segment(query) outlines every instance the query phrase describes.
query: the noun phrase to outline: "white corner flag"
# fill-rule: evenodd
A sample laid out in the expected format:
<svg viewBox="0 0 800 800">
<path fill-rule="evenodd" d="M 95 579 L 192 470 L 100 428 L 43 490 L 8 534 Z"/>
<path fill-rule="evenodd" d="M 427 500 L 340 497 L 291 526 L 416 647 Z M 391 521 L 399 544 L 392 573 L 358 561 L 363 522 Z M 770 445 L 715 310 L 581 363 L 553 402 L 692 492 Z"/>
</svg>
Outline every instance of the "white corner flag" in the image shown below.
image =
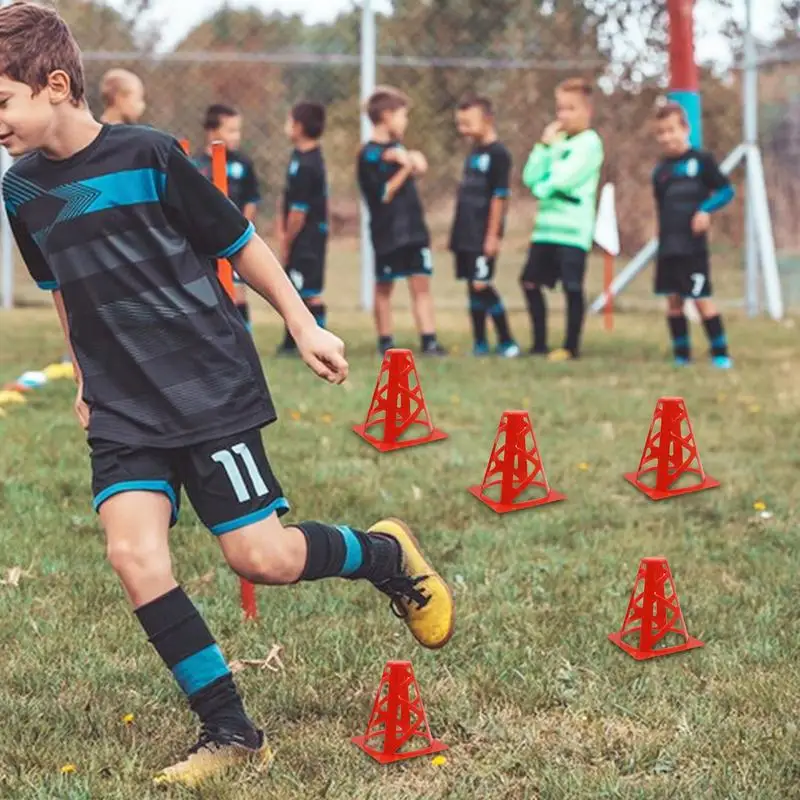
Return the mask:
<svg viewBox="0 0 800 800">
<path fill-rule="evenodd" d="M 608 183 L 603 186 L 600 197 L 594 236 L 595 243 L 607 253 L 615 257 L 620 254 L 620 242 L 615 203 L 615 188 L 613 184 Z"/>
</svg>

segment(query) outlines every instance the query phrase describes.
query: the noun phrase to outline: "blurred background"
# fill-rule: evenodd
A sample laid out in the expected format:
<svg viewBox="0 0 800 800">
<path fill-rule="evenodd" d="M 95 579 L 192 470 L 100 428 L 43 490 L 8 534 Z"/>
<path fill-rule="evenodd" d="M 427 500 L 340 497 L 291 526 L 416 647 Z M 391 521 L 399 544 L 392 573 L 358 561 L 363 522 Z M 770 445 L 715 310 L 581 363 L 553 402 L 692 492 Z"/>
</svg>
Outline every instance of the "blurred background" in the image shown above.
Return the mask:
<svg viewBox="0 0 800 800">
<path fill-rule="evenodd" d="M 422 186 L 430 223 L 441 249 L 444 244 L 464 153 L 452 123 L 453 106 L 468 88 L 489 94 L 497 104 L 500 135 L 515 156 L 515 195 L 512 204 L 510 249 L 523 253 L 535 210 L 519 183 L 519 175 L 530 148 L 553 113 L 552 88 L 567 75 L 595 76 L 601 89 L 595 123 L 606 143 L 605 179 L 615 183 L 623 254 L 632 255 L 654 233 L 650 175 L 658 155 L 647 124 L 655 102 L 665 92 L 667 67 L 666 13 L 664 0 L 387 0 L 375 3 L 377 82 L 397 85 L 411 95 L 414 104 L 408 142 L 426 152 L 432 169 Z M 200 145 L 203 109 L 213 101 L 236 105 L 246 117 L 243 148 L 256 162 L 265 198 L 261 211 L 260 229 L 269 239 L 290 151 L 281 131 L 287 110 L 300 98 L 325 102 L 330 117 L 324 143 L 331 188 L 333 260 L 348 277 L 354 271 L 353 305 L 358 303 L 359 206 L 354 170 L 360 137 L 359 97 L 362 8 L 351 0 L 327 0 L 309 5 L 298 0 L 108 0 L 61 0 L 55 3 L 73 28 L 84 51 L 92 108 L 100 113 L 99 83 L 103 72 L 116 65 L 138 72 L 146 84 L 148 108 L 144 121 Z M 759 42 L 759 131 L 787 308 L 800 308 L 800 2 L 796 0 L 756 0 L 755 27 Z M 742 0 L 697 0 L 695 12 L 696 40 L 704 102 L 704 143 L 720 160 L 742 140 L 742 41 L 745 8 Z M 742 299 L 743 193 L 739 192 L 736 202 L 715 221 L 714 244 L 727 263 L 729 281 L 719 281 L 732 304 Z M 34 302 L 21 279 L 16 294 L 25 302 Z M 441 257 L 441 266 L 450 280 L 450 264 Z M 520 266 L 507 267 L 515 279 Z"/>
</svg>

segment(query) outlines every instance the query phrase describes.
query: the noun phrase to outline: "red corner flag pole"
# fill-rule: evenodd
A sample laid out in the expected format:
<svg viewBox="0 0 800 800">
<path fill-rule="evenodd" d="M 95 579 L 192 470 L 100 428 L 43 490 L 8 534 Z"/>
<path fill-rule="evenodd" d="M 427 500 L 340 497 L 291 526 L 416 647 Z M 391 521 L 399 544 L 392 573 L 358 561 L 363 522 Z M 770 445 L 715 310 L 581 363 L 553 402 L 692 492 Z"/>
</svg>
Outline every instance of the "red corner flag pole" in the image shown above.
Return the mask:
<svg viewBox="0 0 800 800">
<path fill-rule="evenodd" d="M 212 147 L 212 181 L 227 197 L 228 193 L 227 166 L 227 155 L 225 145 L 221 142 L 213 142 Z M 240 577 L 241 601 L 241 606 L 246 619 L 256 619 L 258 615 L 254 584 Z M 235 301 L 232 265 L 227 260 L 221 259 L 218 262 L 218 277 L 222 286 L 231 299 Z M 190 152 L 190 142 L 186 139 L 182 139 L 179 144 L 188 156 Z"/>
</svg>

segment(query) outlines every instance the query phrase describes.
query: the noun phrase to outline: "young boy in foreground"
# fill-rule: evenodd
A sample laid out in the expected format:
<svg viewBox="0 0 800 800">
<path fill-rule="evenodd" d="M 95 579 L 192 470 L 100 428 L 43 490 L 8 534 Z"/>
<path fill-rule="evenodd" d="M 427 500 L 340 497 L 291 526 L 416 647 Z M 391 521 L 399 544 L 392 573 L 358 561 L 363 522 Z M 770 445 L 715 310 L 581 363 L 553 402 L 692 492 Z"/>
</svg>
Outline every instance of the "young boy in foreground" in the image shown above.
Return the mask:
<svg viewBox="0 0 800 800">
<path fill-rule="evenodd" d="M 201 723 L 201 734 L 186 759 L 158 774 L 156 782 L 194 785 L 234 764 L 270 755 L 262 732 L 247 716 L 227 663 L 198 610 L 174 579 L 169 546 L 169 529 L 176 522 L 183 488 L 203 522 L 217 538 L 228 565 L 238 574 L 257 584 L 285 585 L 331 577 L 368 581 L 385 594 L 423 647 L 445 646 L 453 631 L 453 601 L 447 585 L 427 563 L 405 523 L 383 519 L 368 532 L 311 521 L 284 527 L 279 518 L 290 508 L 264 450 L 260 430 L 277 418 L 255 347 L 236 308 L 215 277 L 213 258 L 231 258 L 241 274 L 283 317 L 306 364 L 321 378 L 340 385 L 349 373 L 342 341 L 318 326 L 274 256 L 239 210 L 197 171 L 174 138 L 146 127 L 100 125 L 86 109 L 81 51 L 57 11 L 24 2 L 0 8 L 0 143 L 17 161 L 3 180 L 3 195 L 13 232 L 29 271 L 40 287 L 51 292 L 75 364 L 78 386 L 75 408 L 91 451 L 94 503 L 105 531 L 109 559 L 148 638 L 177 681 Z"/>
<path fill-rule="evenodd" d="M 447 355 L 436 336 L 433 300 L 430 285 L 433 267 L 429 233 L 414 179 L 427 173 L 427 163 L 420 151 L 406 151 L 402 143 L 407 128 L 410 102 L 406 95 L 392 87 L 381 87 L 367 100 L 366 111 L 373 126 L 371 140 L 361 149 L 358 162 L 358 183 L 369 210 L 372 242 L 375 255 L 376 282 L 375 315 L 378 337 L 378 349 L 381 354 L 394 347 L 391 299 L 394 283 L 398 279 L 408 278 L 414 316 L 421 338 L 421 352 L 425 355 Z"/>
<path fill-rule="evenodd" d="M 283 234 L 281 244 L 281 259 L 293 283 L 319 325 L 326 327 L 326 308 L 322 297 L 328 233 L 328 193 L 326 171 L 320 141 L 324 132 L 326 115 L 324 106 L 317 103 L 303 102 L 294 106 L 287 118 L 284 131 L 294 148 L 289 163 L 283 200 Z M 284 340 L 278 352 L 282 355 L 297 355 L 297 346 L 287 328 Z"/>
<path fill-rule="evenodd" d="M 512 160 L 508 149 L 499 141 L 495 126 L 493 106 L 488 98 L 468 95 L 456 109 L 456 123 L 459 134 L 472 141 L 473 147 L 465 162 L 450 241 L 450 249 L 454 253 L 457 279 L 467 281 L 474 339 L 474 354 L 480 357 L 489 353 L 486 328 L 487 314 L 494 322 L 498 336 L 497 354 L 507 358 L 517 357 L 520 351 L 511 334 L 504 304 L 493 284 L 496 262 L 500 251 L 510 191 L 509 184 Z"/>
<path fill-rule="evenodd" d="M 107 124 L 138 124 L 146 109 L 145 90 L 142 80 L 135 74 L 127 70 L 119 68 L 114 68 L 105 73 L 101 81 L 100 89 L 104 107 L 103 113 L 100 121 Z"/>
<path fill-rule="evenodd" d="M 659 229 L 659 245 L 655 281 L 655 293 L 667 296 L 667 316 L 676 364 L 682 366 L 692 362 L 688 320 L 684 313 L 685 300 L 693 300 L 701 316 L 711 349 L 711 362 L 714 367 L 728 370 L 732 365 L 722 319 L 713 301 L 707 233 L 710 228 L 711 214 L 726 206 L 734 198 L 734 190 L 710 153 L 693 149 L 690 143 L 690 128 L 683 109 L 679 104 L 669 102 L 657 110 L 655 122 L 656 136 L 664 157 L 653 173 L 653 186 L 658 209 Z"/>
<path fill-rule="evenodd" d="M 556 88 L 557 119 L 546 127 L 540 142 L 534 147 L 523 172 L 523 183 L 540 202 L 529 254 L 521 279 L 531 318 L 534 337 L 531 353 L 547 355 L 547 312 L 541 285 L 553 289 L 559 280 L 566 294 L 567 314 L 566 334 L 562 348 L 549 354 L 549 360 L 558 362 L 578 358 L 585 313 L 584 281 L 588 254 L 592 246 L 596 212 L 597 192 L 604 155 L 602 140 L 591 127 L 592 111 L 592 86 L 581 78 L 566 80 Z"/>
<path fill-rule="evenodd" d="M 206 140 L 204 150 L 195 159 L 196 166 L 207 178 L 211 179 L 211 162 L 212 142 L 221 140 L 226 147 L 227 159 L 228 194 L 231 200 L 250 223 L 255 221 L 261 197 L 258 178 L 252 160 L 238 149 L 241 145 L 243 118 L 237 109 L 225 104 L 212 104 L 206 111 L 203 125 Z M 236 306 L 245 321 L 247 328 L 251 331 L 251 320 L 246 285 L 239 274 L 234 270 L 234 289 Z"/>
</svg>

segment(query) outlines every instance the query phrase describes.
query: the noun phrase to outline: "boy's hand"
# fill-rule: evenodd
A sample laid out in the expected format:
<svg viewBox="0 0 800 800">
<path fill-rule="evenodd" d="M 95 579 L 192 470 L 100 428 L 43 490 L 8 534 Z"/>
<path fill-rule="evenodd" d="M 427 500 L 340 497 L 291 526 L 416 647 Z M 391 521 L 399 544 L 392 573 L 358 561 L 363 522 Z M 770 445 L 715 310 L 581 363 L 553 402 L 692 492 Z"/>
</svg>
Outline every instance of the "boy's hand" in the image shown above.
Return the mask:
<svg viewBox="0 0 800 800">
<path fill-rule="evenodd" d="M 692 231 L 697 236 L 702 235 L 710 230 L 711 217 L 709 213 L 701 211 L 698 211 L 694 216 L 692 220 Z"/>
<path fill-rule="evenodd" d="M 500 239 L 497 235 L 487 234 L 484 243 L 483 249 L 484 253 L 488 258 L 492 258 L 496 257 L 500 249 Z"/>
<path fill-rule="evenodd" d="M 74 409 L 79 422 L 83 430 L 87 430 L 89 426 L 89 420 L 90 414 L 88 406 L 83 398 L 83 385 L 79 383 L 74 408 Z"/>
<path fill-rule="evenodd" d="M 548 146 L 554 144 L 556 140 L 563 130 L 560 122 L 556 120 L 550 123 L 545 129 L 541 138 L 542 143 Z"/>
<path fill-rule="evenodd" d="M 411 157 L 409 153 L 405 148 L 399 147 L 394 147 L 384 151 L 383 160 L 389 163 L 395 163 L 404 168 L 411 166 Z"/>
<path fill-rule="evenodd" d="M 412 151 L 408 154 L 410 164 L 415 175 L 419 175 L 421 176 L 427 173 L 428 169 L 428 163 L 424 155 L 419 151 Z"/>
<path fill-rule="evenodd" d="M 349 371 L 349 365 L 344 356 L 345 348 L 343 341 L 330 332 L 314 324 L 306 329 L 300 334 L 294 336 L 299 351 L 305 363 L 314 371 L 317 376 L 337 385 L 342 384 L 347 378 Z"/>
</svg>

